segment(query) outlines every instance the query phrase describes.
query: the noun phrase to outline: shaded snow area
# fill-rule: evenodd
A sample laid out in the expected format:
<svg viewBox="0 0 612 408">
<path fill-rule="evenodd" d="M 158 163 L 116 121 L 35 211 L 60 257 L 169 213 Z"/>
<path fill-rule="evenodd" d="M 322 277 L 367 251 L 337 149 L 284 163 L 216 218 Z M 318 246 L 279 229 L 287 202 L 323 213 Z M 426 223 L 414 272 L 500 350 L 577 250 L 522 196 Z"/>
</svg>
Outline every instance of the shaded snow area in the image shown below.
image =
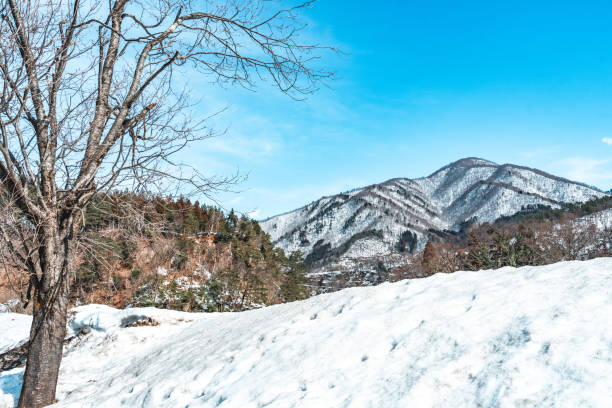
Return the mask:
<svg viewBox="0 0 612 408">
<path fill-rule="evenodd" d="M 376 286 L 347 289 L 298 302 L 240 313 L 194 314 L 148 309 L 116 310 L 105 306 L 90 305 L 77 308 L 70 324 L 72 339 L 67 345 L 58 387 L 58 407 L 469 407 L 612 407 L 612 257 L 585 261 L 575 261 L 540 267 L 506 268 L 492 271 L 462 272 Z"/>
<path fill-rule="evenodd" d="M 19 346 L 26 342 L 28 337 L 31 323 L 31 316 L 21 314 L 0 312 L 0 354 Z M 0 408 L 13 407 L 17 402 L 21 386 L 22 373 L 23 369 L 17 369 L 0 372 Z"/>
<path fill-rule="evenodd" d="M 14 312 L 16 308 L 20 307 L 20 303 L 19 299 L 11 299 L 6 302 L 2 303 L 0 303 L 0 313 L 3 313 Z"/>
</svg>

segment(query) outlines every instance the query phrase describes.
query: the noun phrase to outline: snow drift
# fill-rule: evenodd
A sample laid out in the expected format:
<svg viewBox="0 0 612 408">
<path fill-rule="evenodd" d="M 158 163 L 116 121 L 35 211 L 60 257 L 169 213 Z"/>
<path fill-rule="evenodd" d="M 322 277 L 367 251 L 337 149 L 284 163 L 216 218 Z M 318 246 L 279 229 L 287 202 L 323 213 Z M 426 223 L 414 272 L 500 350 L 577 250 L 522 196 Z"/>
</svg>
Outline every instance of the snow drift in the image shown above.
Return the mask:
<svg viewBox="0 0 612 408">
<path fill-rule="evenodd" d="M 352 288 L 298 302 L 240 313 L 192 314 L 151 309 L 117 310 L 97 304 L 76 308 L 70 326 L 72 340 L 67 344 L 58 387 L 58 407 L 404 407 L 543 407 L 612 407 L 612 258 L 603 258 L 583 262 L 575 261 L 540 267 L 506 268 L 491 271 L 463 272 L 370 287 Z M 0 382 L 5 401 L 12 400 L 22 368 L 3 373 Z M 11 328 L 12 336 L 18 331 L 27 338 L 27 329 Z"/>
</svg>

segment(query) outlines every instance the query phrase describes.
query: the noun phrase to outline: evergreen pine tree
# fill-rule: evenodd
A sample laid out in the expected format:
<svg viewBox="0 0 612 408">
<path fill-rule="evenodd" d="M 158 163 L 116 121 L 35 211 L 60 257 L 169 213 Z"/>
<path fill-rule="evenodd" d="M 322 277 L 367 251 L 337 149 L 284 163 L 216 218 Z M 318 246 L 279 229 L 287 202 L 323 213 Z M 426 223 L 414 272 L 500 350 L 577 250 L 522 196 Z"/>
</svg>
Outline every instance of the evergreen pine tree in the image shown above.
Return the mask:
<svg viewBox="0 0 612 408">
<path fill-rule="evenodd" d="M 304 299 L 308 297 L 308 293 L 306 285 L 307 281 L 306 274 L 306 268 L 301 253 L 297 251 L 291 254 L 288 259 L 288 269 L 285 276 L 285 280 L 281 287 L 281 297 L 284 302 L 289 302 Z"/>
<path fill-rule="evenodd" d="M 481 241 L 476 232 L 472 231 L 469 235 L 468 240 L 468 251 L 466 268 L 470 270 L 477 270 L 486 269 L 492 267 L 493 263 L 489 249 L 489 246 L 485 243 Z"/>
<path fill-rule="evenodd" d="M 423 253 L 422 264 L 423 272 L 427 275 L 433 274 L 437 272 L 437 252 L 432 242 L 428 241 L 424 249 Z"/>
</svg>

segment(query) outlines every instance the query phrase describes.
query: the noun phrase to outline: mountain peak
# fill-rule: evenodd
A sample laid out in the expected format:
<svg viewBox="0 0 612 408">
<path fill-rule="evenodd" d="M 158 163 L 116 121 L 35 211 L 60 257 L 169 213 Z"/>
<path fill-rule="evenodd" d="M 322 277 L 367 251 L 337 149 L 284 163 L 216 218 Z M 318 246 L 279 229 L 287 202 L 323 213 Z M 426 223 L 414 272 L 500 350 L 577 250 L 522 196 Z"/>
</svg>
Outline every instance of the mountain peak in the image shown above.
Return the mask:
<svg viewBox="0 0 612 408">
<path fill-rule="evenodd" d="M 467 158 L 462 158 L 450 164 L 449 166 L 480 166 L 478 165 L 487 166 L 498 166 L 498 164 L 488 160 L 482 158 L 476 157 L 465 157 Z"/>
<path fill-rule="evenodd" d="M 498 167 L 498 164 L 488 160 L 476 157 L 466 157 L 455 161 L 448 164 L 437 170 L 427 177 L 431 177 L 446 170 L 451 169 L 461 168 L 484 167 Z"/>
<path fill-rule="evenodd" d="M 322 198 L 297 210 L 264 220 L 260 223 L 262 227 L 280 247 L 289 252 L 298 250 L 305 254 L 309 262 L 321 265 L 331 259 L 338 262 L 349 259 L 361 259 L 422 249 L 433 231 L 456 230 L 465 222 L 491 222 L 501 217 L 512 215 L 526 208 L 541 206 L 559 207 L 564 203 L 583 202 L 606 195 L 596 189 L 533 169 L 508 164 L 502 165 L 477 157 L 466 157 L 449 164 L 427 177 L 415 179 L 398 178 L 347 193 Z"/>
</svg>

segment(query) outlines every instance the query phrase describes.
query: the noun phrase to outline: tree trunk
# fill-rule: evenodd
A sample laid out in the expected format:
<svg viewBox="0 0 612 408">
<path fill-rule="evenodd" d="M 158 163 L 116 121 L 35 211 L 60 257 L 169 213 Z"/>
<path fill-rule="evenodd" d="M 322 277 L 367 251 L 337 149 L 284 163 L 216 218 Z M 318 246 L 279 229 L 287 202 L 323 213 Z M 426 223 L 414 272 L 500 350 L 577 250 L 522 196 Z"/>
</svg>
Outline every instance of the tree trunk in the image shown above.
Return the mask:
<svg viewBox="0 0 612 408">
<path fill-rule="evenodd" d="M 63 349 L 63 342 L 66 332 L 68 293 L 68 273 L 71 257 L 70 245 L 65 242 L 57 246 L 62 249 L 47 254 L 47 259 L 42 266 L 44 278 L 38 290 L 34 293 L 33 322 L 31 327 L 28 354 L 22 388 L 18 408 L 34 408 L 43 407 L 54 403 L 56 389 Z"/>
</svg>

